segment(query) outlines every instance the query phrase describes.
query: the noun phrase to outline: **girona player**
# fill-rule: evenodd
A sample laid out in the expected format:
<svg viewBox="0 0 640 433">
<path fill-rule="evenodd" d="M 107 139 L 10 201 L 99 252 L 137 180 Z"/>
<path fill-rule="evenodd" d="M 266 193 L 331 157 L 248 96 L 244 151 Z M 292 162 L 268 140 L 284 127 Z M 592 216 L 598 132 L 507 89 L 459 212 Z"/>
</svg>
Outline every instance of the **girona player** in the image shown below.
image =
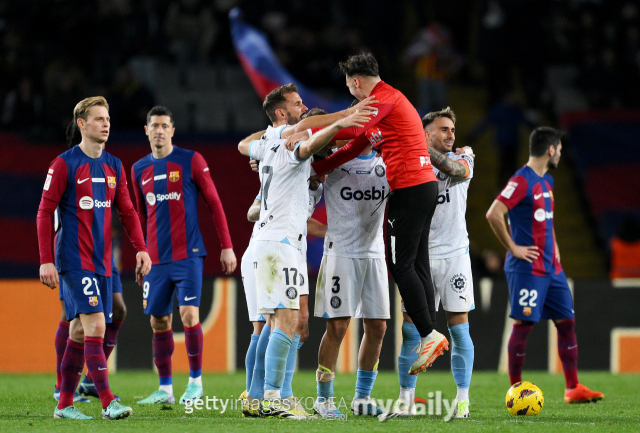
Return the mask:
<svg viewBox="0 0 640 433">
<path fill-rule="evenodd" d="M 352 95 L 363 102 L 374 96 L 378 103 L 371 106 L 374 111 L 370 121 L 361 128 L 351 128 L 340 131 L 333 139 L 356 139 L 325 160 L 313 164 L 313 168 L 319 174 L 325 173 L 360 155 L 370 143 L 375 150 L 381 152 L 391 193 L 388 200 L 388 266 L 397 284 L 410 316 L 420 335 L 420 344 L 417 349 L 418 357 L 410 368 L 410 374 L 416 374 L 430 366 L 438 356 L 448 349 L 448 342 L 445 336 L 435 330 L 435 308 L 434 291 L 429 264 L 429 233 L 431 220 L 437 204 L 438 186 L 432 167 L 420 116 L 404 95 L 380 79 L 377 61 L 369 52 L 350 57 L 339 65 L 346 78 L 346 83 Z M 299 130 L 307 126 L 302 121 Z"/>
<path fill-rule="evenodd" d="M 118 419 L 131 415 L 132 409 L 117 402 L 109 387 L 105 354 L 103 348 L 106 323 L 112 319 L 111 212 L 112 204 L 116 207 L 129 238 L 137 252 L 136 276 L 139 284 L 152 267 L 138 219 L 130 199 L 124 169 L 120 160 L 103 150 L 109 135 L 110 123 L 107 101 L 102 97 L 91 97 L 80 101 L 75 108 L 72 128 L 80 129 L 82 141 L 76 146 L 56 158 L 50 165 L 38 213 L 38 235 L 41 265 L 39 279 L 53 290 L 63 280 L 64 299 L 67 319 L 70 320 L 69 338 L 61 364 L 62 383 L 58 405 L 54 413 L 54 418 L 90 419 L 73 406 L 73 399 L 85 360 L 101 401 L 103 418 Z M 54 212 L 58 206 L 60 210 L 61 229 L 58 235 L 56 252 L 57 266 L 55 267 L 52 241 L 54 234 Z"/>
<path fill-rule="evenodd" d="M 154 361 L 159 373 L 160 388 L 138 404 L 176 403 L 173 393 L 171 357 L 174 349 L 173 331 L 171 327 L 174 293 L 177 289 L 179 309 L 185 332 L 185 342 L 188 356 L 190 372 L 187 388 L 179 401 L 180 405 L 203 396 L 202 377 L 203 335 L 199 318 L 199 307 L 201 298 L 203 261 L 206 254 L 198 220 L 197 205 L 198 195 L 202 194 L 212 215 L 222 249 L 220 258 L 223 272 L 230 274 L 235 270 L 237 264 L 223 208 L 205 160 L 199 153 L 180 148 L 171 143 L 175 131 L 173 115 L 166 107 L 156 106 L 149 111 L 145 131 L 150 142 L 152 153 L 133 164 L 131 172 L 139 219 L 146 230 L 147 243 L 154 268 L 145 279 L 143 290 L 143 305 L 145 313 L 149 315 L 153 334 Z"/>
<path fill-rule="evenodd" d="M 577 339 L 575 331 L 575 318 L 571 294 L 565 274 L 560 263 L 560 256 L 553 225 L 554 213 L 553 178 L 546 172 L 557 167 L 561 156 L 562 136 L 560 132 L 550 127 L 538 127 L 531 133 L 529 144 L 529 159 L 526 165 L 516 172 L 485 214 L 496 236 L 508 251 L 504 269 L 507 277 L 511 307 L 511 316 L 515 321 L 508 346 L 509 373 L 511 384 L 520 382 L 528 335 L 539 319 L 552 319 L 557 329 L 558 339 L 558 352 L 562 362 L 566 385 L 564 401 L 568 403 L 582 403 L 604 399 L 604 394 L 592 391 L 578 382 L 577 371 Z M 505 217 L 508 213 L 511 231 L 506 228 Z"/>
</svg>

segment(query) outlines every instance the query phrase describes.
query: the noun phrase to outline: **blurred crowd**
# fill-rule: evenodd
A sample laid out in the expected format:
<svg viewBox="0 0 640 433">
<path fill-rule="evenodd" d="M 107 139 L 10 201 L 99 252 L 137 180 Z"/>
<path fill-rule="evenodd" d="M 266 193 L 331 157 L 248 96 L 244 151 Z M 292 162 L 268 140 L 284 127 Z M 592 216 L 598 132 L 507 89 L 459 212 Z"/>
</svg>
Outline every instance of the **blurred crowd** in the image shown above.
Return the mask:
<svg viewBox="0 0 640 433">
<path fill-rule="evenodd" d="M 122 127 L 139 126 L 149 106 L 155 102 L 154 89 L 131 72 L 131 63 L 139 58 L 172 63 L 182 72 L 176 86 L 184 85 L 184 73 L 192 64 L 237 64 L 229 34 L 228 11 L 239 5 L 246 21 L 266 32 L 281 62 L 298 79 L 326 96 L 344 95 L 344 78 L 337 73 L 337 62 L 362 49 L 372 50 L 378 59 L 383 78 L 406 90 L 420 111 L 440 108 L 447 103 L 447 86 L 451 79 L 484 85 L 489 95 L 487 109 L 498 103 L 515 87 L 523 89 L 526 107 L 553 111 L 559 94 L 550 83 L 550 69 L 558 65 L 570 68 L 569 78 L 561 82 L 578 93 L 564 93 L 585 101 L 577 107 L 599 109 L 640 107 L 640 87 L 625 84 L 640 80 L 640 10 L 633 0 L 527 0 L 456 0 L 439 8 L 419 0 L 345 2 L 338 0 L 22 0 L 0 0 L 0 127 L 28 132 L 35 139 L 59 139 L 69 119 L 73 104 L 89 94 L 104 94 L 112 105 L 112 116 Z M 483 67 L 481 84 L 472 69 L 477 64 Z M 415 79 L 414 85 L 402 85 L 402 81 Z"/>
</svg>

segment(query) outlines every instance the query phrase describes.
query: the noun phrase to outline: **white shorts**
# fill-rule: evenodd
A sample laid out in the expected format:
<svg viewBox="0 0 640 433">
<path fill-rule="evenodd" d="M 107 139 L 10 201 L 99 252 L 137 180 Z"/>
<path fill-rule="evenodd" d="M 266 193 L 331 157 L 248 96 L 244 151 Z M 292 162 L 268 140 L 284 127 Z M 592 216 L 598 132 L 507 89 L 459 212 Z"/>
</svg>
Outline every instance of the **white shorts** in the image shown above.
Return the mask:
<svg viewBox="0 0 640 433">
<path fill-rule="evenodd" d="M 326 318 L 351 317 L 373 319 L 390 319 L 390 305 L 387 268 L 384 258 L 349 258 L 324 255 L 320 268 L 316 287 L 315 316 Z"/>
<path fill-rule="evenodd" d="M 241 272 L 247 305 L 249 318 L 250 322 L 262 321 L 266 321 L 265 317 L 257 313 L 257 294 L 255 282 L 255 276 L 253 252 L 252 251 L 253 245 L 251 242 L 249 246 L 242 257 L 241 264 Z"/>
<path fill-rule="evenodd" d="M 436 310 L 437 312 L 441 301 L 444 310 L 448 312 L 468 312 L 475 309 L 473 285 L 470 257 L 469 253 L 459 256 L 443 259 L 430 259 L 430 265 L 433 284 L 435 288 L 435 296 Z M 403 302 L 402 307 L 402 312 L 406 312 Z"/>
<path fill-rule="evenodd" d="M 308 297 L 309 293 L 308 272 L 307 260 L 306 251 L 298 250 L 300 253 L 299 264 L 300 262 L 300 267 L 298 270 L 299 274 L 298 277 L 300 279 L 299 283 L 300 287 L 300 295 L 302 296 L 307 295 Z"/>
<path fill-rule="evenodd" d="M 255 265 L 255 281 L 257 292 L 257 313 L 262 315 L 274 313 L 276 309 L 299 309 L 299 304 L 301 288 L 299 274 L 299 269 L 305 269 L 306 275 L 306 261 L 300 263 L 301 255 L 300 250 L 290 245 L 275 241 L 264 241 L 256 240 L 252 246 Z M 308 286 L 305 275 L 303 283 Z"/>
</svg>

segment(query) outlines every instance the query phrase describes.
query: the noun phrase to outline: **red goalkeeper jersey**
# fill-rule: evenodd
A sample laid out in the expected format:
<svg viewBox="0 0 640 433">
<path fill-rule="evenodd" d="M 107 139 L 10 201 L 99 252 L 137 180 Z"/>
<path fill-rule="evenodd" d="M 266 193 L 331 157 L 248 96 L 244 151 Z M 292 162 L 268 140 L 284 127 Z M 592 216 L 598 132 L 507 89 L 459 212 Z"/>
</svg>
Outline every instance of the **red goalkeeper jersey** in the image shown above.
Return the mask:
<svg viewBox="0 0 640 433">
<path fill-rule="evenodd" d="M 328 158 L 313 164 L 314 171 L 319 174 L 325 173 L 356 157 L 371 143 L 377 151 L 381 151 L 383 160 L 387 167 L 387 179 L 391 190 L 413 186 L 436 180 L 431 164 L 424 131 L 422 127 L 422 122 L 418 113 L 414 107 L 402 93 L 381 80 L 373 89 L 371 93 L 380 102 L 373 106 L 376 111 L 369 122 L 362 128 L 354 127 L 341 130 L 334 138 L 335 140 L 348 139 L 355 139 Z"/>
</svg>

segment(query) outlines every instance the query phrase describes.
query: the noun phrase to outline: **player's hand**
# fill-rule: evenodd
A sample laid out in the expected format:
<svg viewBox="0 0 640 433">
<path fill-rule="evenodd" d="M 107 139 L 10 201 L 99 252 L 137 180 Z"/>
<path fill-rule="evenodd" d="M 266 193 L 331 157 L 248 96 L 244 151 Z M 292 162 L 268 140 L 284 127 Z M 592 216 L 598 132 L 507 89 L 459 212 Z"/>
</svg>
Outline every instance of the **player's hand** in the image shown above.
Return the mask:
<svg viewBox="0 0 640 433">
<path fill-rule="evenodd" d="M 466 154 L 472 157 L 473 158 L 475 158 L 475 154 L 473 153 L 468 153 L 467 150 L 468 148 L 469 152 L 472 152 L 472 148 L 468 146 L 463 146 L 465 147 L 457 148 L 456 149 L 456 155 L 461 155 Z"/>
<path fill-rule="evenodd" d="M 57 289 L 59 282 L 59 277 L 57 269 L 53 263 L 41 264 L 39 274 L 40 272 L 40 281 L 45 285 L 53 289 Z"/>
<path fill-rule="evenodd" d="M 259 161 L 252 159 L 250 159 L 249 163 L 252 170 L 252 171 L 257 172 L 258 172 L 259 168 Z"/>
<path fill-rule="evenodd" d="M 356 111 L 365 112 L 372 112 L 372 107 L 371 106 L 379 102 L 378 100 L 375 100 L 375 95 L 370 95 L 370 96 L 364 99 L 354 106 L 350 108 L 350 113 L 348 114 L 352 114 Z"/>
<path fill-rule="evenodd" d="M 354 113 L 338 121 L 333 125 L 335 125 L 342 129 L 353 127 L 364 127 L 365 124 L 368 123 L 371 118 L 371 113 L 366 111 L 362 112 L 357 110 Z"/>
<path fill-rule="evenodd" d="M 287 138 L 284 144 L 287 150 L 292 151 L 294 150 L 296 145 L 300 142 L 309 139 L 309 134 L 306 130 L 294 134 Z"/>
<path fill-rule="evenodd" d="M 221 253 L 221 257 L 220 258 L 223 272 L 228 275 L 234 272 L 237 266 L 237 260 L 233 249 L 229 248 L 230 249 L 223 249 Z"/>
<path fill-rule="evenodd" d="M 142 287 L 144 283 L 144 277 L 149 274 L 152 265 L 151 260 L 147 252 L 140 252 L 136 254 L 136 268 L 135 272 L 136 278 L 137 283 Z"/>
<path fill-rule="evenodd" d="M 540 254 L 537 246 L 520 246 L 516 245 L 510 252 L 515 257 L 519 259 L 527 261 L 528 263 L 532 263 L 536 259 L 538 258 Z"/>
</svg>

